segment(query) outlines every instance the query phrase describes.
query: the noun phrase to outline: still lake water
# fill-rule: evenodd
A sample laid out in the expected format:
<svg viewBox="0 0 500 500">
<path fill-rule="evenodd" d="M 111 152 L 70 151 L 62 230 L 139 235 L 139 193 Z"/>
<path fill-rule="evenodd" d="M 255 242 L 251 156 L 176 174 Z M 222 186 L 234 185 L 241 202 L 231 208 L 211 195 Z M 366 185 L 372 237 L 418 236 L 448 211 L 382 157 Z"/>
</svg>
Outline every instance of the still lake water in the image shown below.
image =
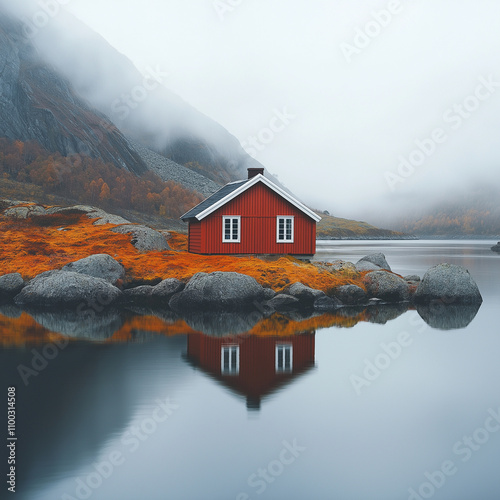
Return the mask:
<svg viewBox="0 0 500 500">
<path fill-rule="evenodd" d="M 134 342 L 71 342 L 43 367 L 23 383 L 18 366 L 32 367 L 34 353 L 44 351 L 31 341 L 22 346 L 0 348 L 2 392 L 15 385 L 17 394 L 17 498 L 25 500 L 68 500 L 88 498 L 95 500 L 244 500 L 260 498 L 278 500 L 385 500 L 430 498 L 453 500 L 497 500 L 500 496 L 500 340 L 498 321 L 500 298 L 500 256 L 489 250 L 494 241 L 430 241 L 352 242 L 319 242 L 316 260 L 356 260 L 369 253 L 383 251 L 395 273 L 421 275 L 434 264 L 448 262 L 467 267 L 477 282 L 485 301 L 470 324 L 459 329 L 437 329 L 427 325 L 413 309 L 383 324 L 361 321 L 350 328 L 333 327 L 307 331 L 294 336 L 241 336 L 229 340 L 199 334 L 167 336 L 148 332 L 145 324 Z M 5 446 L 0 458 L 3 472 L 8 457 Z M 227 343 L 226 365 L 219 358 Z M 4 481 L 0 498 L 8 498 Z M 7 434 L 2 414 L 2 435 Z"/>
</svg>

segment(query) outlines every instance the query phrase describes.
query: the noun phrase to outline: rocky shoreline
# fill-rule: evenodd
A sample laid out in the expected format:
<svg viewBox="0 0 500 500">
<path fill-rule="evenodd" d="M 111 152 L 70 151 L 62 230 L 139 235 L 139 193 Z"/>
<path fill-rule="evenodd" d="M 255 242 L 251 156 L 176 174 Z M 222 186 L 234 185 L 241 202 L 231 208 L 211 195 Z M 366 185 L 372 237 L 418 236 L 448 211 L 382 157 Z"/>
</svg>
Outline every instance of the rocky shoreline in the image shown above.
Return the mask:
<svg viewBox="0 0 500 500">
<path fill-rule="evenodd" d="M 293 283 L 278 292 L 260 285 L 253 277 L 235 272 L 196 273 L 186 283 L 170 277 L 153 286 L 147 285 L 123 289 L 126 279 L 124 267 L 110 255 L 100 253 L 72 263 L 58 270 L 44 272 L 25 283 L 21 275 L 16 273 L 0 276 L 0 296 L 3 300 L 12 301 L 18 306 L 50 309 L 61 308 L 76 308 L 77 312 L 93 307 L 102 310 L 111 306 L 153 306 L 168 309 L 181 314 L 209 311 L 225 312 L 244 311 L 258 311 L 264 314 L 279 312 L 309 310 L 324 313 L 347 307 L 405 303 L 426 305 L 436 303 L 447 305 L 470 305 L 481 304 L 482 298 L 477 286 L 467 270 L 459 266 L 447 264 L 440 264 L 429 269 L 421 280 L 419 276 L 402 277 L 392 272 L 383 254 L 375 254 L 364 257 L 355 264 L 343 261 L 331 263 L 315 263 L 316 267 L 333 274 L 347 270 L 364 274 L 362 281 L 364 287 L 348 284 L 336 287 L 327 293 L 309 287 L 299 282 Z"/>
</svg>

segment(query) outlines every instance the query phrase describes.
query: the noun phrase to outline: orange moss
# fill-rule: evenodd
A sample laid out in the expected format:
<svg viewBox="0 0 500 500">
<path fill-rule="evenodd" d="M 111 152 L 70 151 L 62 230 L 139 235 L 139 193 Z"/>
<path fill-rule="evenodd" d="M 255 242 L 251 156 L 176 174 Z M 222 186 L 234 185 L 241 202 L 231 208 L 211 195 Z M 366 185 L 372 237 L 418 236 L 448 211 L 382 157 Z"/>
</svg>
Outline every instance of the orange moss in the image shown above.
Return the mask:
<svg viewBox="0 0 500 500">
<path fill-rule="evenodd" d="M 168 243 L 171 249 L 175 251 L 188 251 L 188 237 L 186 234 L 170 231 L 170 238 L 168 239 Z"/>
<path fill-rule="evenodd" d="M 42 272 L 60 268 L 70 262 L 99 253 L 107 253 L 125 266 L 129 280 L 151 280 L 157 278 L 164 279 L 170 277 L 186 281 L 195 273 L 221 271 L 242 273 L 253 277 L 262 285 L 281 292 L 288 285 L 299 281 L 308 286 L 328 292 L 333 288 L 347 284 L 355 284 L 364 288 L 361 273 L 342 272 L 332 273 L 287 256 L 270 261 L 251 256 L 242 257 L 228 256 L 206 256 L 177 251 L 139 253 L 131 243 L 131 236 L 114 233 L 109 230 L 116 226 L 111 224 L 96 226 L 86 215 L 70 214 L 63 217 L 33 217 L 25 220 L 0 217 L 0 275 L 18 271 L 25 279 L 30 279 Z M 171 242 L 173 248 L 180 249 L 185 245 L 186 237 L 174 232 Z"/>
</svg>

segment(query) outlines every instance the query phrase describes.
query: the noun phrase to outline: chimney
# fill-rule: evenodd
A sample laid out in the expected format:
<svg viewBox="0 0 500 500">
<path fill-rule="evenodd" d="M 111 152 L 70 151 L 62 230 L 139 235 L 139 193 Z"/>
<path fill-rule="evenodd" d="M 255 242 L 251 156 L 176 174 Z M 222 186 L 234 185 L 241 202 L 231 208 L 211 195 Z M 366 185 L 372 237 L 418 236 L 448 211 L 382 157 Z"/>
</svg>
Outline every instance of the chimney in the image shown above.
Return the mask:
<svg viewBox="0 0 500 500">
<path fill-rule="evenodd" d="M 264 168 L 248 168 L 248 179 L 250 179 L 254 177 L 259 174 L 264 175 Z"/>
</svg>

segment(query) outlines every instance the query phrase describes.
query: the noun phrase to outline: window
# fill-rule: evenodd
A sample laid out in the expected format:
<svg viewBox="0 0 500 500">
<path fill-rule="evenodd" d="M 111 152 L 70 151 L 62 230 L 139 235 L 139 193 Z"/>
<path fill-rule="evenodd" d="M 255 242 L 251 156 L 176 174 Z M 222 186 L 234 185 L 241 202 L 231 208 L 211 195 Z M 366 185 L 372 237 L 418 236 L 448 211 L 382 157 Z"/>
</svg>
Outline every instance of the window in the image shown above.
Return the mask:
<svg viewBox="0 0 500 500">
<path fill-rule="evenodd" d="M 237 345 L 229 345 L 225 346 L 222 346 L 221 359 L 221 373 L 225 375 L 235 375 L 239 374 L 239 367 L 240 347 Z"/>
<path fill-rule="evenodd" d="M 278 216 L 277 219 L 277 243 L 294 243 L 294 217 L 290 217 Z"/>
<path fill-rule="evenodd" d="M 275 361 L 276 373 L 291 373 L 293 369 L 293 346 L 290 344 L 276 344 L 276 354 Z"/>
<path fill-rule="evenodd" d="M 224 216 L 223 219 L 223 242 L 236 243 L 240 243 L 241 239 L 241 216 Z"/>
</svg>

